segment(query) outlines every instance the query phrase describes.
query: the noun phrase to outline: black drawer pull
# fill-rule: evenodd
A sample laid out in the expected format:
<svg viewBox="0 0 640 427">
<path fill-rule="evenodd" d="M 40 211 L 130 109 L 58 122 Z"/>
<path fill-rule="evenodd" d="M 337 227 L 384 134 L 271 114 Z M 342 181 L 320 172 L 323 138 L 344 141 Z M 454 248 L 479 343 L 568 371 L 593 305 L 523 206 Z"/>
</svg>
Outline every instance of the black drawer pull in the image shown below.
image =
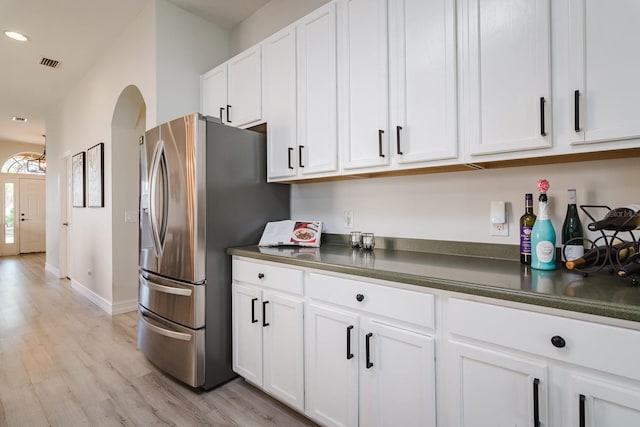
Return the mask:
<svg viewBox="0 0 640 427">
<path fill-rule="evenodd" d="M 540 101 L 540 123 L 541 127 L 540 132 L 541 136 L 546 136 L 545 123 L 545 98 L 541 96 Z"/>
<path fill-rule="evenodd" d="M 368 333 L 366 336 L 366 343 L 365 341 L 366 347 L 366 368 L 369 369 L 375 365 L 371 362 L 370 351 L 370 342 L 373 335 L 372 333 Z"/>
<path fill-rule="evenodd" d="M 231 105 L 227 105 L 226 114 L 226 121 L 229 123 L 231 123 L 230 116 Z"/>
<path fill-rule="evenodd" d="M 351 359 L 355 356 L 354 355 L 351 351 L 351 329 L 352 331 L 354 327 L 355 326 L 351 325 L 347 327 L 347 347 L 346 354 L 347 352 L 346 358 L 347 360 Z"/>
<path fill-rule="evenodd" d="M 397 126 L 396 128 L 396 132 L 397 150 L 397 154 L 399 155 L 403 155 L 403 153 L 401 150 L 401 132 L 403 128 L 401 126 Z"/>
<path fill-rule="evenodd" d="M 298 147 L 299 151 L 299 163 L 298 161 L 299 167 L 303 168 L 304 167 L 302 159 L 302 151 L 304 147 L 304 146 L 301 145 Z"/>
<path fill-rule="evenodd" d="M 356 299 L 358 302 L 362 302 L 364 299 L 364 295 L 362 294 L 358 294 L 356 295 Z"/>
<path fill-rule="evenodd" d="M 560 336 L 556 336 L 558 335 L 551 337 L 551 342 L 554 347 L 559 348 L 564 348 L 566 345 L 566 341 Z"/>
<path fill-rule="evenodd" d="M 264 273 L 258 273 L 258 277 L 259 279 L 263 279 L 265 277 Z"/>
<path fill-rule="evenodd" d="M 379 152 L 379 157 L 380 157 L 384 158 L 385 156 L 383 152 L 383 137 L 384 131 L 382 130 L 378 130 L 378 134 Z"/>
<path fill-rule="evenodd" d="M 539 408 L 539 386 L 540 380 L 536 378 L 535 378 L 533 382 L 533 403 L 534 427 L 539 427 L 540 425 Z"/>
<path fill-rule="evenodd" d="M 579 427 L 586 427 L 585 404 L 586 399 L 585 395 L 581 394 L 579 396 Z"/>
<path fill-rule="evenodd" d="M 270 325 L 270 324 L 266 322 L 266 305 L 270 302 L 268 301 L 263 301 L 262 306 L 263 304 L 263 325 L 261 326 L 265 327 Z"/>
<path fill-rule="evenodd" d="M 222 123 L 224 123 L 223 115 L 223 111 L 226 109 L 224 107 L 220 107 L 220 112 L 219 117 Z"/>
<path fill-rule="evenodd" d="M 257 323 L 258 321 L 259 320 L 255 318 L 255 302 L 258 301 L 258 298 L 253 298 L 251 302 L 251 323 Z"/>
<path fill-rule="evenodd" d="M 291 163 L 291 159 L 293 151 L 293 149 L 294 148 L 290 147 L 288 149 L 288 168 L 290 169 L 294 169 L 294 168 Z"/>
<path fill-rule="evenodd" d="M 574 128 L 575 132 L 579 132 L 581 131 L 580 126 L 580 109 L 579 105 L 580 101 L 580 91 L 575 89 L 574 94 Z"/>
</svg>

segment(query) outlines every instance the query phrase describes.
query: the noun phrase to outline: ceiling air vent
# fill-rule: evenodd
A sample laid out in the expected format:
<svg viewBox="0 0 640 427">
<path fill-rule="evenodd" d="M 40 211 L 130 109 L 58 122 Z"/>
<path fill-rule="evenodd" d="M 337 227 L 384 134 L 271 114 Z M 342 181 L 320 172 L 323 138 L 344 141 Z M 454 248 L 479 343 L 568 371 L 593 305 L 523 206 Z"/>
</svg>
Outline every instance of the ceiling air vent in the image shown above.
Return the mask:
<svg viewBox="0 0 640 427">
<path fill-rule="evenodd" d="M 41 65 L 46 66 L 52 68 L 57 68 L 59 64 L 59 61 L 52 59 L 44 57 L 43 57 L 40 62 Z"/>
<path fill-rule="evenodd" d="M 27 118 L 15 116 L 12 119 L 13 121 L 24 122 L 22 123 L 27 122 Z"/>
</svg>

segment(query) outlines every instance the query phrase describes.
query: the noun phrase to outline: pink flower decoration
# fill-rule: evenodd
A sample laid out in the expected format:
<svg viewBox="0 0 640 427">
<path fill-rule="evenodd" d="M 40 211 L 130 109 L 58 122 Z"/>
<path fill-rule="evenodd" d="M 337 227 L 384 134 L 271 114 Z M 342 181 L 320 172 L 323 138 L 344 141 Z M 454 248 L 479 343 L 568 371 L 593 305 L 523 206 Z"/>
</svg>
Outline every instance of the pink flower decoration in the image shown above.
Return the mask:
<svg viewBox="0 0 640 427">
<path fill-rule="evenodd" d="M 539 179 L 537 183 L 537 188 L 540 193 L 546 193 L 550 186 L 549 182 L 545 179 Z"/>
</svg>

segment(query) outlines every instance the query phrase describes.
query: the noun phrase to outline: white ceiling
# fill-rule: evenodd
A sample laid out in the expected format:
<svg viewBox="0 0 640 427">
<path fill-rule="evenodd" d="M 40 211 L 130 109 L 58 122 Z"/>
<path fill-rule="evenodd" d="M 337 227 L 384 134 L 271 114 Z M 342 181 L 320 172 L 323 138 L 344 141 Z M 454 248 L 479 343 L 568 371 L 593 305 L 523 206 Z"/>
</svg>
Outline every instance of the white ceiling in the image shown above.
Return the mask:
<svg viewBox="0 0 640 427">
<path fill-rule="evenodd" d="M 16 141 L 42 144 L 44 140 L 46 111 L 61 99 L 89 69 L 111 42 L 144 7 L 148 0 L 0 0 L 0 141 Z M 270 0 L 171 0 L 174 4 L 226 29 L 231 29 Z M 3 30 L 19 31 L 29 36 L 31 41 L 23 43 L 4 37 Z M 60 61 L 58 68 L 52 69 L 39 64 L 43 57 Z M 12 116 L 25 117 L 29 120 L 25 123 L 12 121 Z"/>
</svg>

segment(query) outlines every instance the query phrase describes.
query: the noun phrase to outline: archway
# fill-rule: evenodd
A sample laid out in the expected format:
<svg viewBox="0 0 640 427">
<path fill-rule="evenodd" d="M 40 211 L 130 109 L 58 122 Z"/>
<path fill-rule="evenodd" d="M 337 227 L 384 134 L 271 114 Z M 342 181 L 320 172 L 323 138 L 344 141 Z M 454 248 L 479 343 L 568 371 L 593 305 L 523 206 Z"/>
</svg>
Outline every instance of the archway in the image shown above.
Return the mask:
<svg viewBox="0 0 640 427">
<path fill-rule="evenodd" d="M 144 135 L 146 127 L 146 105 L 140 90 L 132 85 L 125 88 L 120 95 L 116 104 L 112 119 L 112 157 L 111 161 L 112 173 L 112 215 L 113 227 L 112 242 L 113 314 L 134 310 L 137 306 L 138 234 L 139 160 L 139 138 Z"/>
</svg>

